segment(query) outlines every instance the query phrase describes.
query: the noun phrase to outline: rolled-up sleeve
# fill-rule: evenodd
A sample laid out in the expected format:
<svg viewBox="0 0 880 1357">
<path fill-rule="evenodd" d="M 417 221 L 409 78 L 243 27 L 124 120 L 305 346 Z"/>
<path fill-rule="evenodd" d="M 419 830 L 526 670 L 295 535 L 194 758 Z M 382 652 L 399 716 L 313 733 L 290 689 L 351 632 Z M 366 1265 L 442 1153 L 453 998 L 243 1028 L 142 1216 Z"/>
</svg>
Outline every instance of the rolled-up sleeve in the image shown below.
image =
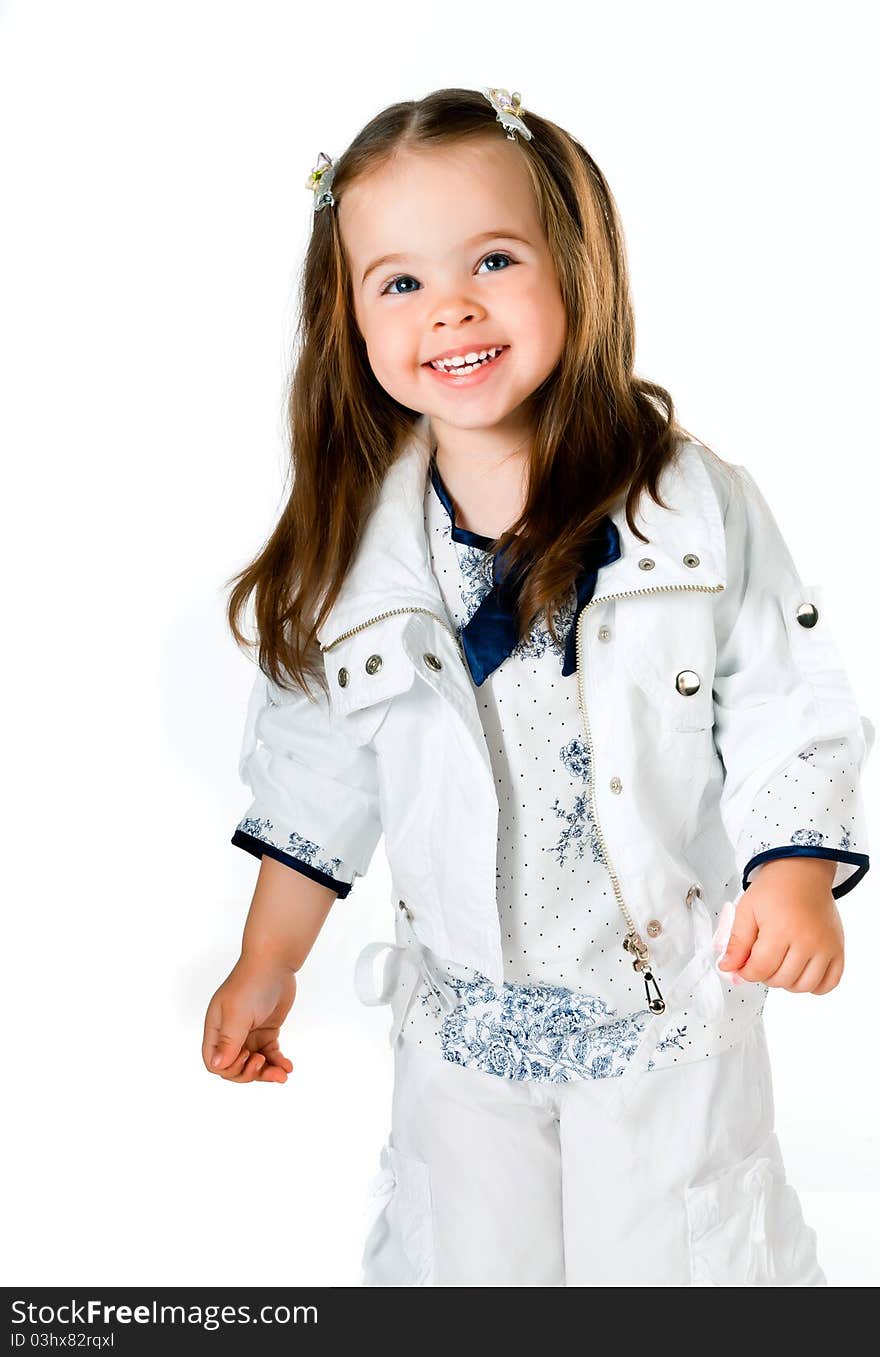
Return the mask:
<svg viewBox="0 0 880 1357">
<path fill-rule="evenodd" d="M 365 874 L 381 834 L 375 753 L 369 746 L 357 744 L 344 727 L 344 717 L 334 717 L 321 690 L 315 687 L 311 693 L 281 689 L 259 670 L 250 694 L 239 760 L 239 777 L 251 790 L 252 800 L 233 832 L 231 843 L 260 858 L 266 854 L 335 891 L 339 897 L 347 896 L 356 877 Z"/>
<path fill-rule="evenodd" d="M 725 769 L 719 807 L 745 890 L 762 864 L 780 856 L 814 856 L 838 862 L 831 889 L 836 899 L 850 891 L 869 869 L 869 847 L 860 779 L 874 740 L 874 725 L 860 710 L 831 628 L 821 587 L 804 585 L 771 510 L 750 473 L 742 466 L 734 467 L 725 517 L 729 582 L 716 609 L 717 651 L 713 696 L 715 707 L 714 739 Z"/>
</svg>

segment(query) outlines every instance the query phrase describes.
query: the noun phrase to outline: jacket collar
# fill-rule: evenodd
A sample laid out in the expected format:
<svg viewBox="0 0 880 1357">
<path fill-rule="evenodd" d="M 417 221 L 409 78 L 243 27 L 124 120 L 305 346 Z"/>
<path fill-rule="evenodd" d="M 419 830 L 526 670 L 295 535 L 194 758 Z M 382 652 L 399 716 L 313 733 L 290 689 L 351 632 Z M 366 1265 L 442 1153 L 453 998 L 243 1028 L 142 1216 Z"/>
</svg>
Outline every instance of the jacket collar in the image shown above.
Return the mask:
<svg viewBox="0 0 880 1357">
<path fill-rule="evenodd" d="M 357 624 L 396 608 L 424 608 L 446 618 L 447 610 L 431 567 L 429 544 L 424 526 L 424 493 L 434 443 L 429 415 L 419 414 L 402 449 L 386 473 L 376 501 L 364 525 L 357 551 L 332 609 L 316 634 L 323 647 Z M 684 439 L 675 458 L 665 466 L 658 480 L 658 493 L 669 507 L 658 506 L 645 490 L 633 517 L 646 542 L 632 534 L 625 519 L 624 496 L 610 516 L 618 535 L 620 556 L 602 567 L 592 601 L 648 589 L 702 586 L 714 590 L 727 584 L 723 518 L 699 443 Z"/>
</svg>

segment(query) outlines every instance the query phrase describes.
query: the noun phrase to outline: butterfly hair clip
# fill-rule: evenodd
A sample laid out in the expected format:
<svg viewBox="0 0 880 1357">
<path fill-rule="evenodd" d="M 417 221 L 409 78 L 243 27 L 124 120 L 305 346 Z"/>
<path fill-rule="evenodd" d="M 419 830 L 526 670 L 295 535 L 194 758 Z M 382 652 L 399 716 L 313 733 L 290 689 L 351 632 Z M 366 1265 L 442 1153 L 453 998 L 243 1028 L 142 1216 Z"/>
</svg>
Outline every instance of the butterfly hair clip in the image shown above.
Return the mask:
<svg viewBox="0 0 880 1357">
<path fill-rule="evenodd" d="M 336 201 L 330 187 L 332 182 L 335 166 L 331 158 L 321 151 L 317 160 L 305 184 L 307 188 L 313 191 L 314 197 L 314 211 L 316 212 L 327 206 L 332 206 Z"/>
<path fill-rule="evenodd" d="M 520 93 L 515 91 L 511 95 L 506 89 L 492 88 L 483 88 L 481 91 L 496 111 L 497 119 L 507 131 L 507 138 L 516 141 L 515 132 L 520 132 L 527 140 L 531 140 L 533 134 L 525 125 L 521 117 L 522 110 Z"/>
</svg>

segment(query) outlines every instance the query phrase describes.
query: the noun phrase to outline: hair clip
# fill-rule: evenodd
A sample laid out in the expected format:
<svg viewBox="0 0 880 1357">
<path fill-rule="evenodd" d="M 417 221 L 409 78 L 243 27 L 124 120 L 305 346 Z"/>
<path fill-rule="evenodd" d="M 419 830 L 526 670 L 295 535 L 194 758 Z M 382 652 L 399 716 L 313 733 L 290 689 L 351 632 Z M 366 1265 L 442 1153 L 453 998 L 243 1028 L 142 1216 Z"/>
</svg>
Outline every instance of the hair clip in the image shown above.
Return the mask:
<svg viewBox="0 0 880 1357">
<path fill-rule="evenodd" d="M 307 188 L 313 191 L 314 197 L 314 211 L 317 212 L 327 205 L 332 206 L 336 200 L 330 189 L 336 164 L 325 153 L 320 152 L 317 160 L 305 184 Z"/>
<path fill-rule="evenodd" d="M 498 120 L 507 130 L 507 138 L 516 141 L 515 131 L 519 131 L 526 139 L 531 140 L 533 134 L 525 125 L 520 115 L 523 111 L 521 105 L 521 96 L 519 92 L 515 92 L 511 95 L 506 89 L 492 88 L 483 88 L 481 91 L 496 111 Z"/>
</svg>

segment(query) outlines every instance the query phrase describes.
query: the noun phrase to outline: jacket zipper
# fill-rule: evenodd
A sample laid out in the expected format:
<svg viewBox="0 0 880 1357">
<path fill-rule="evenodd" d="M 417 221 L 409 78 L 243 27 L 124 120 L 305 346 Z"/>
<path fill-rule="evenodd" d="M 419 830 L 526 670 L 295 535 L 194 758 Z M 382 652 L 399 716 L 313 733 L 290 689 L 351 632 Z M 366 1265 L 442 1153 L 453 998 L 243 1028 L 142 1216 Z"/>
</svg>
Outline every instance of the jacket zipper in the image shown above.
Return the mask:
<svg viewBox="0 0 880 1357">
<path fill-rule="evenodd" d="M 672 584 L 624 591 L 590 600 L 578 615 L 576 630 L 577 680 L 578 703 L 590 758 L 589 792 L 593 819 L 604 861 L 610 877 L 618 904 L 627 926 L 627 932 L 623 942 L 624 949 L 634 956 L 633 969 L 642 974 L 645 985 L 648 1008 L 653 1014 L 665 1013 L 666 1005 L 651 966 L 648 946 L 639 933 L 632 915 L 624 899 L 618 878 L 610 859 L 595 805 L 595 771 L 594 752 L 584 698 L 582 651 L 583 620 L 590 607 L 616 599 L 660 592 L 689 590 L 718 593 L 724 586 Z M 651 985 L 655 991 L 652 997 Z"/>
<path fill-rule="evenodd" d="M 357 624 L 353 627 L 336 637 L 329 643 L 321 646 L 322 653 L 328 651 L 338 644 L 376 622 L 383 620 L 388 617 L 407 612 L 422 612 L 434 617 L 438 620 L 455 642 L 460 657 L 465 663 L 465 654 L 459 637 L 439 614 L 427 608 L 415 606 L 408 606 L 391 609 Z"/>
</svg>

